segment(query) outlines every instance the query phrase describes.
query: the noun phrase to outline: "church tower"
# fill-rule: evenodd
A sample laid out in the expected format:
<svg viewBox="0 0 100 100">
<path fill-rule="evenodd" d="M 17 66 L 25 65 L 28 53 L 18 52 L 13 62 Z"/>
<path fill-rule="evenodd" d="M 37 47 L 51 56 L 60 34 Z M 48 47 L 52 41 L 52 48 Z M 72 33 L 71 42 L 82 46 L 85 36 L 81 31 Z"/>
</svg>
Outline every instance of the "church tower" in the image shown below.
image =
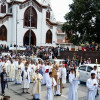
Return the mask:
<svg viewBox="0 0 100 100">
<path fill-rule="evenodd" d="M 50 0 L 46 0 L 47 4 L 50 5 Z"/>
<path fill-rule="evenodd" d="M 50 0 L 41 0 L 43 5 L 50 5 Z"/>
</svg>

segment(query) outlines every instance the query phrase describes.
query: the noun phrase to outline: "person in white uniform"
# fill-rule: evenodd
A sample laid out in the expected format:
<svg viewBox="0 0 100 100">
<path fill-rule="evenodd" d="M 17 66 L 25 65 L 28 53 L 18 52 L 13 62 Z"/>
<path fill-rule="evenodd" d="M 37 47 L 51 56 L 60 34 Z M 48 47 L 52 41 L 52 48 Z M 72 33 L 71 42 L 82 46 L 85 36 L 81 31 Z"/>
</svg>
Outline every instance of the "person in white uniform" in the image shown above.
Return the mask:
<svg viewBox="0 0 100 100">
<path fill-rule="evenodd" d="M 13 62 L 13 60 L 11 60 L 11 64 L 8 66 L 9 76 L 9 81 L 11 81 L 11 82 L 15 80 L 15 70 L 16 70 L 15 66 Z"/>
<path fill-rule="evenodd" d="M 53 68 L 52 73 L 53 71 L 53 75 L 56 81 L 57 85 L 55 86 L 55 90 L 54 95 L 59 96 L 61 96 L 61 92 L 62 90 L 60 77 L 61 75 L 59 68 L 59 65 L 57 63 L 56 68 Z"/>
<path fill-rule="evenodd" d="M 27 91 L 29 90 L 30 78 L 30 73 L 28 69 L 28 64 L 26 62 L 25 66 L 25 70 L 22 72 L 23 80 L 23 92 L 24 94 L 24 89 L 26 89 L 26 93 L 30 93 Z"/>
<path fill-rule="evenodd" d="M 34 100 L 40 100 L 41 98 L 41 85 L 43 77 L 42 76 L 39 72 L 39 69 L 37 69 L 36 72 L 37 73 L 33 75 L 33 82 L 32 95 Z"/>
<path fill-rule="evenodd" d="M 47 62 L 45 62 L 45 64 L 42 69 L 43 73 L 43 80 L 42 84 L 45 85 L 46 84 L 46 80 L 47 80 L 49 76 L 50 66 L 47 65 Z"/>
<path fill-rule="evenodd" d="M 21 61 L 19 61 L 17 70 L 16 71 L 16 79 L 15 84 L 21 84 L 22 82 L 22 72 L 21 65 Z"/>
<path fill-rule="evenodd" d="M 99 96 L 98 100 L 100 100 L 100 84 L 99 82 L 98 88 L 97 88 L 99 92 Z"/>
<path fill-rule="evenodd" d="M 99 73 L 97 71 L 97 66 L 94 66 L 93 71 L 92 69 L 91 73 L 95 73 L 95 79 L 98 80 Z M 95 89 L 96 97 L 98 95 L 98 91 L 99 90 Z"/>
<path fill-rule="evenodd" d="M 63 64 L 60 68 L 60 70 L 61 76 L 60 76 L 62 79 L 62 85 L 66 84 L 66 76 L 67 72 L 66 74 L 66 69 L 64 65 Z M 63 87 L 64 87 L 64 86 L 63 85 Z"/>
<path fill-rule="evenodd" d="M 98 78 L 97 73 L 97 66 L 94 66 L 93 71 L 92 69 L 91 73 L 95 73 L 95 79 L 97 79 Z"/>
<path fill-rule="evenodd" d="M 71 71 L 69 75 L 69 79 L 70 85 L 69 89 L 68 100 L 78 100 L 78 94 L 77 90 L 78 86 L 78 79 L 75 74 L 74 68 L 71 68 Z"/>
<path fill-rule="evenodd" d="M 49 77 L 47 81 L 46 80 L 47 93 L 47 100 L 53 100 L 54 96 L 54 86 L 56 86 L 56 82 L 54 78 L 52 76 L 52 72 L 50 72 L 49 75 Z"/>
<path fill-rule="evenodd" d="M 96 93 L 95 92 L 97 91 L 95 91 L 97 88 L 98 84 L 96 79 L 95 78 L 95 73 L 91 73 L 91 78 L 88 79 L 86 85 L 88 90 L 87 95 L 87 96 L 86 100 L 95 100 Z"/>
<path fill-rule="evenodd" d="M 34 76 L 36 69 L 36 65 L 35 67 L 34 61 L 31 61 L 31 66 L 30 79 L 31 83 L 33 83 L 33 74 Z"/>
</svg>

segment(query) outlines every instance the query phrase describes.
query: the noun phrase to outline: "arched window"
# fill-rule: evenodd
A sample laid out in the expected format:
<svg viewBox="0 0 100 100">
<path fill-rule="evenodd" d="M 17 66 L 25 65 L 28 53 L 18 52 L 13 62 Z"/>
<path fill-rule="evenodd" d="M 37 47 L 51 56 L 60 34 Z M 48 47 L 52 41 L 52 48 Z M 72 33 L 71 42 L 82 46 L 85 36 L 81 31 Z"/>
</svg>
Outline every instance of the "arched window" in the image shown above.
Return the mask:
<svg viewBox="0 0 100 100">
<path fill-rule="evenodd" d="M 6 13 L 6 5 L 5 4 L 1 4 L 1 13 Z"/>
<path fill-rule="evenodd" d="M 31 27 L 33 27 L 37 28 L 37 15 L 36 10 L 32 7 L 31 6 L 27 8 L 24 14 L 24 26 L 30 27 L 30 16 L 31 14 Z M 31 12 L 32 13 L 30 13 L 30 12 Z"/>
<path fill-rule="evenodd" d="M 50 19 L 50 12 L 49 9 L 46 13 L 46 18 Z"/>
<path fill-rule="evenodd" d="M 46 43 L 51 43 L 52 45 L 52 33 L 49 29 L 46 34 Z"/>
<path fill-rule="evenodd" d="M 4 40 L 7 41 L 7 30 L 5 26 L 3 24 L 0 28 L 0 40 Z"/>
</svg>

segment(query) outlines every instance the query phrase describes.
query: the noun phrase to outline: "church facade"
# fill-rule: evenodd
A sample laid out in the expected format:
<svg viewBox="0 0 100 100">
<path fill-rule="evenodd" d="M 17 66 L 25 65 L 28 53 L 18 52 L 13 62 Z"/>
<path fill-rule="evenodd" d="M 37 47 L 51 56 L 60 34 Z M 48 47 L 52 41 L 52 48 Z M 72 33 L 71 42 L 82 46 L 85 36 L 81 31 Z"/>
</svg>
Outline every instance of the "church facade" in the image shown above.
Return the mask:
<svg viewBox="0 0 100 100">
<path fill-rule="evenodd" d="M 0 44 L 5 44 L 9 45 L 12 44 L 16 44 L 21 46 L 25 45 L 29 45 L 29 36 L 31 41 L 30 41 L 32 45 L 41 46 L 56 46 L 57 38 L 57 24 L 52 10 L 50 4 L 50 0 L 1 0 L 0 3 Z"/>
</svg>

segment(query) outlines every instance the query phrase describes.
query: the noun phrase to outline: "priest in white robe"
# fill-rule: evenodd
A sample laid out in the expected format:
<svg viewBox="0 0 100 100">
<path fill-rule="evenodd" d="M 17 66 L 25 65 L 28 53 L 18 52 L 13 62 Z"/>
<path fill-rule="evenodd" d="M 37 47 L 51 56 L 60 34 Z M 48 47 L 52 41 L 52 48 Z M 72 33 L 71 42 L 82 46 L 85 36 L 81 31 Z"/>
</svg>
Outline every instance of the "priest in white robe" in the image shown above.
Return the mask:
<svg viewBox="0 0 100 100">
<path fill-rule="evenodd" d="M 43 77 L 42 76 L 39 72 L 39 69 L 37 69 L 36 73 L 33 77 L 33 84 L 32 93 L 33 97 L 35 100 L 40 99 L 41 99 L 41 85 Z"/>
<path fill-rule="evenodd" d="M 3 65 L 3 66 L 5 69 L 8 76 L 9 76 L 8 68 L 8 64 L 6 58 L 5 61 Z"/>
<path fill-rule="evenodd" d="M 52 72 L 50 72 L 49 75 L 49 77 L 47 81 L 46 80 L 47 93 L 47 100 L 53 100 L 54 98 L 54 86 L 56 86 L 56 82 L 52 75 Z"/>
<path fill-rule="evenodd" d="M 63 64 L 60 68 L 60 71 L 62 80 L 62 84 L 66 84 L 66 75 L 67 75 L 65 66 Z"/>
<path fill-rule="evenodd" d="M 99 93 L 99 97 L 98 100 L 100 100 L 100 85 L 99 83 L 97 90 L 98 88 Z"/>
<path fill-rule="evenodd" d="M 49 77 L 50 66 L 47 65 L 47 62 L 45 62 L 45 64 L 42 69 L 43 73 L 43 80 L 42 84 L 45 85 L 46 83 L 46 81 Z"/>
<path fill-rule="evenodd" d="M 28 89 L 29 91 L 30 78 L 30 73 L 28 69 L 28 64 L 26 62 L 25 66 L 25 70 L 22 72 L 23 80 L 23 94 L 25 89 L 26 89 L 26 93 L 29 93 Z"/>
<path fill-rule="evenodd" d="M 9 81 L 14 81 L 15 79 L 15 68 L 16 70 L 14 63 L 13 65 L 13 60 L 11 60 L 11 64 L 8 66 L 9 76 Z"/>
<path fill-rule="evenodd" d="M 22 82 L 22 72 L 21 65 L 21 61 L 19 61 L 18 67 L 16 71 L 16 79 L 15 83 L 17 84 L 21 84 Z"/>
<path fill-rule="evenodd" d="M 97 71 L 97 66 L 94 66 L 93 71 L 92 69 L 91 73 L 95 73 L 95 78 L 98 82 L 99 74 Z M 98 94 L 98 90 L 96 89 L 95 89 L 96 93 L 95 91 L 97 97 Z"/>
<path fill-rule="evenodd" d="M 31 64 L 30 69 L 31 67 L 30 78 L 31 84 L 33 81 L 33 77 L 35 73 L 36 69 L 36 67 L 34 63 L 34 61 L 32 61 Z"/>
<path fill-rule="evenodd" d="M 62 90 L 62 86 L 61 88 L 62 84 L 62 80 L 60 80 L 60 78 L 61 74 L 59 69 L 59 65 L 57 63 L 56 68 L 53 68 L 52 73 L 53 71 L 53 75 L 56 81 L 57 85 L 56 84 L 55 88 L 54 92 L 55 90 L 54 95 L 59 96 L 61 96 Z"/>
<path fill-rule="evenodd" d="M 69 89 L 68 100 L 78 100 L 78 95 L 77 91 L 78 85 L 78 80 L 79 80 L 75 75 L 75 73 L 74 68 L 71 68 L 71 71 L 69 75 L 69 80 L 70 84 Z"/>
<path fill-rule="evenodd" d="M 42 84 L 45 85 L 46 83 L 45 71 L 45 66 L 44 64 L 42 69 L 43 75 L 43 79 Z"/>
<path fill-rule="evenodd" d="M 86 100 L 95 100 L 96 92 L 96 91 L 98 84 L 96 79 L 95 78 L 95 73 L 91 73 L 91 78 L 87 80 L 87 81 L 86 85 L 88 89 L 87 96 Z"/>
</svg>

